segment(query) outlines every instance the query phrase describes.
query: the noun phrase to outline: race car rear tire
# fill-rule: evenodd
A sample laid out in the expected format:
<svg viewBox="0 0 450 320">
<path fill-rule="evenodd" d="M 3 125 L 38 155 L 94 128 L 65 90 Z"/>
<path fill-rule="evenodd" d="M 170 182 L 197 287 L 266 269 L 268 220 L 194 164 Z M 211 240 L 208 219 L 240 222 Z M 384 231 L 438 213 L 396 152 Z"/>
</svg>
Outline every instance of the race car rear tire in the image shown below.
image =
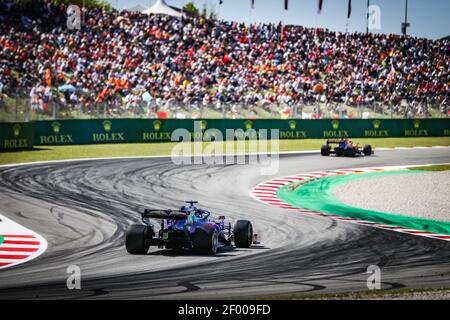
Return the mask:
<svg viewBox="0 0 450 320">
<path fill-rule="evenodd" d="M 204 254 L 213 255 L 217 253 L 218 235 L 217 230 L 212 227 L 200 227 L 196 229 L 193 238 L 193 245 L 194 249 L 197 253 Z"/>
<path fill-rule="evenodd" d="M 148 232 L 148 226 L 143 225 L 139 225 L 131 225 L 128 229 L 126 235 L 126 249 L 128 253 L 135 255 L 140 255 L 147 254 L 150 246 L 146 242 L 146 236 Z"/>
<path fill-rule="evenodd" d="M 329 156 L 331 152 L 331 147 L 328 145 L 323 145 L 321 148 L 321 155 L 324 156 Z"/>
<path fill-rule="evenodd" d="M 371 145 L 365 145 L 363 149 L 363 152 L 365 156 L 369 156 L 372 155 L 372 149 Z"/>
<path fill-rule="evenodd" d="M 251 222 L 247 220 L 238 220 L 235 225 L 234 230 L 234 241 L 237 248 L 249 248 L 251 245 L 253 241 L 253 228 Z"/>
</svg>

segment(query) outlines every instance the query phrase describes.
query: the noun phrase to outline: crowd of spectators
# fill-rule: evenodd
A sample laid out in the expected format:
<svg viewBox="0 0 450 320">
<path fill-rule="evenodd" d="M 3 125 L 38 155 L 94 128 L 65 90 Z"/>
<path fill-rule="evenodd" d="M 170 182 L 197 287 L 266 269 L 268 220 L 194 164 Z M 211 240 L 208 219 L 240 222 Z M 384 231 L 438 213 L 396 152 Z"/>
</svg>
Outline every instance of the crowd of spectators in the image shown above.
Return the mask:
<svg viewBox="0 0 450 320">
<path fill-rule="evenodd" d="M 26 90 L 31 96 L 32 108 L 44 110 L 51 96 L 48 84 L 55 88 L 64 88 L 57 97 L 66 108 L 80 108 L 88 112 L 98 105 L 107 106 L 108 113 L 129 110 L 145 113 L 150 105 L 158 109 L 205 106 L 220 109 L 225 105 L 237 110 L 239 105 L 270 110 L 275 106 L 287 115 L 292 110 L 301 111 L 303 106 L 319 104 L 336 111 L 345 104 L 351 106 L 369 105 L 373 108 L 388 107 L 390 111 L 409 117 L 426 115 L 429 106 L 440 107 L 442 112 L 447 112 L 448 106 L 450 55 L 450 42 L 446 39 L 437 41 L 394 35 L 354 33 L 350 34 L 278 24 L 247 25 L 239 23 L 204 19 L 200 17 L 180 19 L 168 16 L 149 16 L 141 13 L 109 11 L 101 9 L 84 9 L 81 30 L 70 30 L 66 25 L 66 7 L 47 1 L 30 1 L 20 6 L 10 0 L 0 2 L 0 96 L 17 89 Z"/>
</svg>

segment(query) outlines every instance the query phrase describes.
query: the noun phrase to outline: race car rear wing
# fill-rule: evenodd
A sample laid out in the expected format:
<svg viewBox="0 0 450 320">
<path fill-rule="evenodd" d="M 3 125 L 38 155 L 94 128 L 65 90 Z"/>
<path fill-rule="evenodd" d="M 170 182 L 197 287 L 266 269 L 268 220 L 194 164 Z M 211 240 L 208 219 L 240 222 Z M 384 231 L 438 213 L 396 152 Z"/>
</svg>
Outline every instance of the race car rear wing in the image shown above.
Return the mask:
<svg viewBox="0 0 450 320">
<path fill-rule="evenodd" d="M 158 219 L 187 219 L 188 215 L 184 212 L 177 210 L 173 210 L 169 209 L 165 210 L 155 209 L 145 209 L 143 213 L 142 212 L 142 217 L 143 219 L 147 218 Z"/>
</svg>

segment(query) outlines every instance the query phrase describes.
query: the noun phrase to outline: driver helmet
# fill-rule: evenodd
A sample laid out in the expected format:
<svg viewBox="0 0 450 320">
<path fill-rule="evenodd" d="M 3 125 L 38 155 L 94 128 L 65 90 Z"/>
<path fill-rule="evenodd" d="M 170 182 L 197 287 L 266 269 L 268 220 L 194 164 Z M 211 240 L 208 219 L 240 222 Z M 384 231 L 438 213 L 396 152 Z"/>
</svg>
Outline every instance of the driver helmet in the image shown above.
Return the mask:
<svg viewBox="0 0 450 320">
<path fill-rule="evenodd" d="M 185 206 L 181 207 L 180 211 L 187 213 L 192 213 L 190 212 L 194 211 L 194 208 L 193 208 L 189 206 Z"/>
</svg>

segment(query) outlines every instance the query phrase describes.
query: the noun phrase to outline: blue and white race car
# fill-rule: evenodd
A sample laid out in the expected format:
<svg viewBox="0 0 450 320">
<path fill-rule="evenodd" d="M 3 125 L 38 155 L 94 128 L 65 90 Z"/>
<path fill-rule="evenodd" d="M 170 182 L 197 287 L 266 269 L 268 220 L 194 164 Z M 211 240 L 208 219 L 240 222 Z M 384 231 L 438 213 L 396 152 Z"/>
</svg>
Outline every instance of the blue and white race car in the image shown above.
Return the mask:
<svg viewBox="0 0 450 320">
<path fill-rule="evenodd" d="M 224 216 L 220 216 L 217 220 L 210 218 L 211 212 L 196 207 L 197 201 L 185 201 L 190 205 L 181 207 L 181 210 L 164 210 L 146 209 L 142 214 L 142 220 L 143 224 L 132 225 L 128 228 L 126 236 L 126 249 L 131 254 L 146 254 L 151 246 L 157 246 L 158 248 L 175 249 L 191 249 L 198 253 L 215 255 L 221 247 L 232 247 L 233 242 L 237 248 L 249 248 L 252 244 L 257 243 L 257 235 L 253 233 L 253 227 L 251 222 L 246 220 L 238 220 L 232 228 L 230 221 L 226 225 Z M 157 225 L 153 224 L 153 220 L 159 220 L 159 229 Z"/>
</svg>

